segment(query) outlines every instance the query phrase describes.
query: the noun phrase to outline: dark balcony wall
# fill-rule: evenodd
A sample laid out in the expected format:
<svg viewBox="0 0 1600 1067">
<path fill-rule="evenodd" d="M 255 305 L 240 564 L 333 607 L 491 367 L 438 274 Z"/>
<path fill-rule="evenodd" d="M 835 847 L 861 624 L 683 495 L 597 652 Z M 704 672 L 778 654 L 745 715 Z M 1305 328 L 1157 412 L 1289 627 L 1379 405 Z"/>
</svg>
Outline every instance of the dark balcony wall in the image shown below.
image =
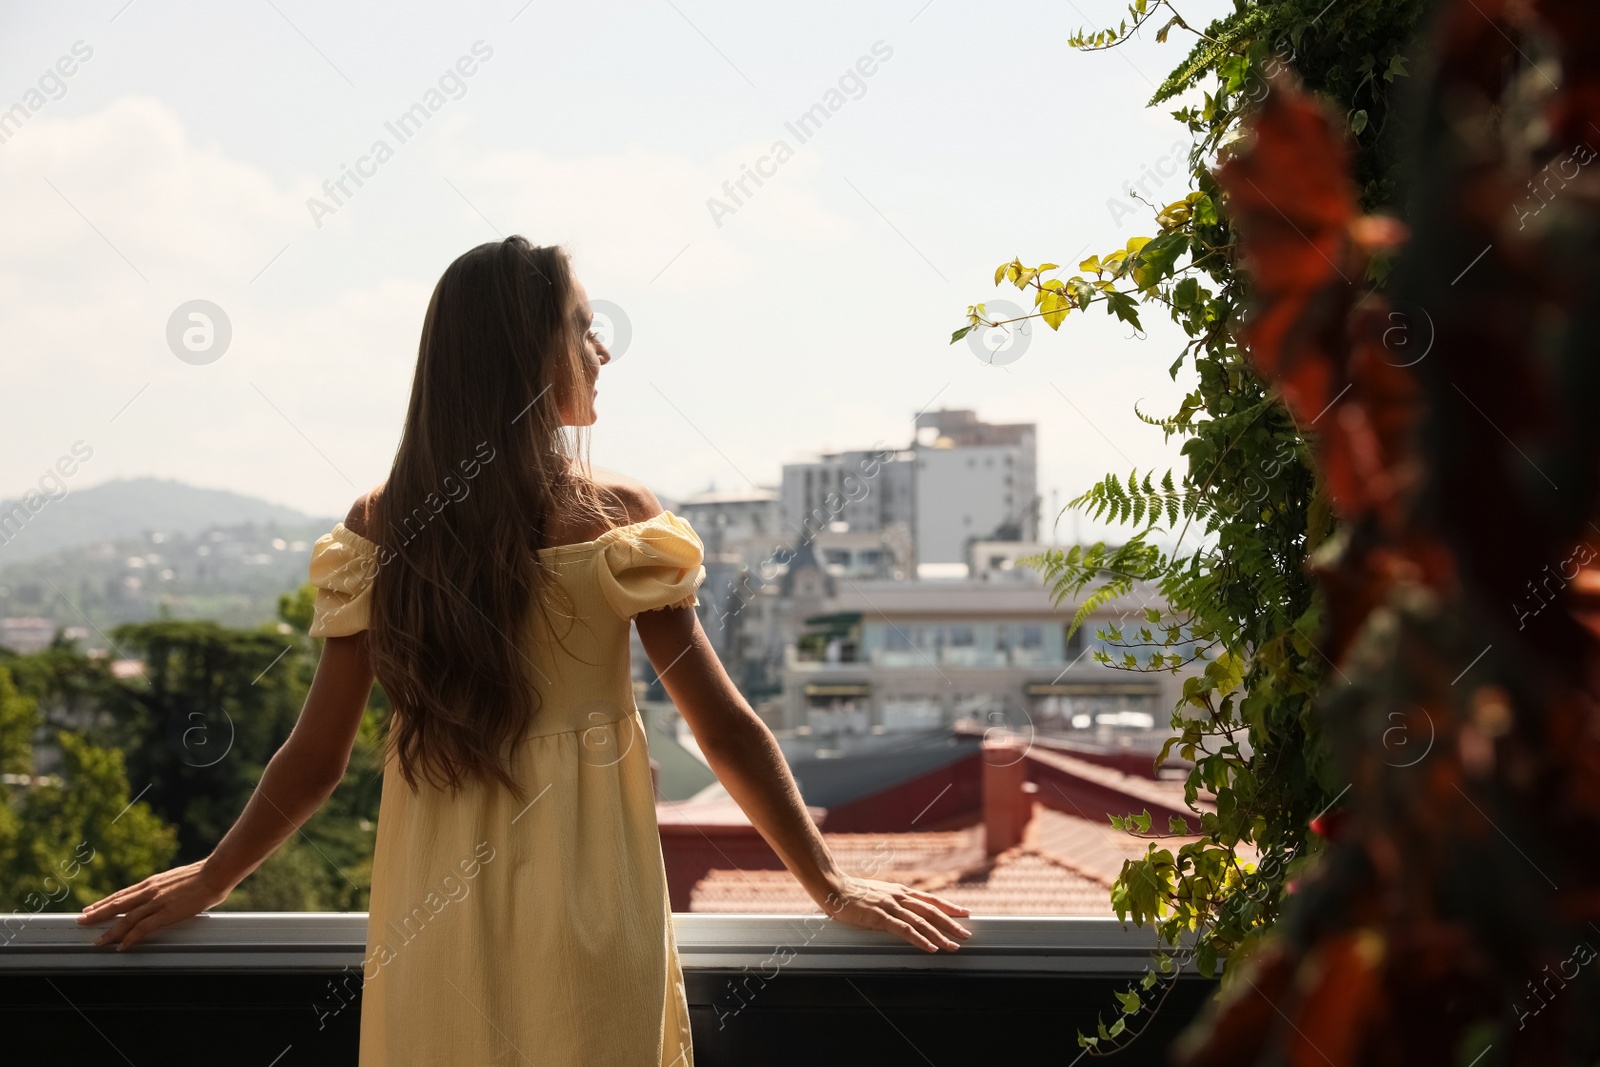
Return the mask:
<svg viewBox="0 0 1600 1067">
<path fill-rule="evenodd" d="M 674 917 L 700 1067 L 795 1065 L 1070 1064 L 1078 1057 L 1075 1034 L 1119 1015 L 1114 993 L 1132 988 L 1147 974 L 1154 935 L 1109 919 L 973 916 L 965 921 L 974 934 L 957 953 L 926 954 L 887 933 L 849 928 L 818 915 L 678 915 Z M 368 917 L 360 913 L 220 913 L 202 915 L 159 932 L 136 950 L 122 954 L 93 945 L 96 932 L 58 914 L 12 917 L 9 939 L 0 948 L 0 1063 L 57 1065 L 186 1064 L 303 1067 L 356 1064 L 359 1039 L 360 977 Z M 1171 1035 L 1191 1020 L 1215 984 L 1189 972 L 1176 979 L 1147 1033 L 1116 1061 L 1120 1064 L 1161 1064 Z"/>
<path fill-rule="evenodd" d="M 1097 1014 L 1109 1024 L 1118 1014 L 1111 993 L 1129 988 L 1126 976 L 848 972 L 836 974 L 784 973 L 761 987 L 749 972 L 700 972 L 687 976 L 697 1067 L 756 1065 L 763 1067 L 884 1067 L 888 1065 L 1067 1065 L 1080 1055 L 1076 1032 L 1094 1033 Z M 1138 1041 L 1111 1061 L 1119 1067 L 1166 1066 L 1170 1041 L 1195 1018 L 1216 984 L 1196 977 L 1176 981 L 1162 1008 Z"/>
<path fill-rule="evenodd" d="M 1075 1031 L 1093 1032 L 1097 1013 L 1113 1018 L 1112 991 L 1127 988 L 1127 976 L 851 972 L 783 973 L 763 983 L 752 969 L 736 971 L 696 971 L 686 976 L 698 1067 L 860 1067 L 928 1063 L 939 1065 L 1069 1063 L 1078 1055 Z M 118 973 L 0 976 L 0 1027 L 6 1062 L 72 1065 L 131 1064 L 252 1064 L 269 1067 L 352 1067 L 358 1060 L 359 996 L 341 1009 L 329 990 L 339 973 Z M 1166 1044 L 1192 1019 L 1214 983 L 1186 978 L 1177 983 L 1147 1032 L 1115 1061 L 1120 1067 L 1166 1064 Z"/>
<path fill-rule="evenodd" d="M 330 1014 L 326 1008 L 337 1005 L 328 988 L 338 973 L 65 973 L 48 975 L 0 975 L 0 1043 L 6 1064 L 105 1065 L 257 1064 L 261 1067 L 344 1067 L 357 1064 L 359 1029 L 359 993 L 344 1009 Z"/>
</svg>

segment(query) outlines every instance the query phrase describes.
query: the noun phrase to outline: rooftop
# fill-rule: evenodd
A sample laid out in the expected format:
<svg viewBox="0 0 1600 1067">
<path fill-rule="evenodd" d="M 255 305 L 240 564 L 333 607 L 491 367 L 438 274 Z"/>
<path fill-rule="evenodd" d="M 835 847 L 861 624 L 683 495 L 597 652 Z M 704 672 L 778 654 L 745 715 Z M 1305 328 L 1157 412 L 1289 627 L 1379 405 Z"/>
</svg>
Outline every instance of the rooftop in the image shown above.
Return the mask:
<svg viewBox="0 0 1600 1067">
<path fill-rule="evenodd" d="M 846 874 L 895 881 L 938 894 L 985 915 L 1042 915 L 1111 916 L 1110 889 L 1125 860 L 1144 854 L 1147 842 L 1088 820 L 1037 805 L 1021 843 L 991 858 L 985 854 L 983 825 L 952 831 L 901 833 L 823 833 L 825 840 Z M 714 867 L 693 888 L 688 906 L 691 912 L 740 913 L 822 913 L 788 870 L 738 870 Z M 1170 848 L 1194 838 L 1168 839 Z"/>
</svg>

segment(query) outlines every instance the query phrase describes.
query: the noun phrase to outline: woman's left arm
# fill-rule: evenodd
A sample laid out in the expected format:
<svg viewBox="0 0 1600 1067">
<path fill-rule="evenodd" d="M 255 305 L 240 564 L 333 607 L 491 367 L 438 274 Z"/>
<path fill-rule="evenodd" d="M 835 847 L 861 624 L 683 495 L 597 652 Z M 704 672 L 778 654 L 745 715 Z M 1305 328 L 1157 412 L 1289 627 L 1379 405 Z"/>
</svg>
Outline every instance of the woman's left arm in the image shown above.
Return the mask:
<svg viewBox="0 0 1600 1067">
<path fill-rule="evenodd" d="M 155 875 L 86 907 L 77 920 L 84 925 L 119 917 L 94 943 L 128 949 L 161 928 L 217 905 L 323 804 L 343 778 L 374 678 L 364 632 L 326 640 L 306 702 L 291 734 L 269 762 L 242 814 L 208 858 Z"/>
</svg>

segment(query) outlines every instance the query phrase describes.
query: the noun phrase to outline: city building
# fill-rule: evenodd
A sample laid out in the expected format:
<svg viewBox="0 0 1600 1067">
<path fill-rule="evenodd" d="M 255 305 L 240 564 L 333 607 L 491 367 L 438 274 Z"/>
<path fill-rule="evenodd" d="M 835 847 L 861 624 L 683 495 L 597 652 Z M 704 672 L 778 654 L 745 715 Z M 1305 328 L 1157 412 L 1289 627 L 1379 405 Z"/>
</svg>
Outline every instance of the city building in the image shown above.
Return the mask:
<svg viewBox="0 0 1600 1067">
<path fill-rule="evenodd" d="M 59 626 L 56 622 L 48 618 L 33 616 L 0 617 L 0 647 L 24 655 L 44 650 L 49 647 Z"/>
<path fill-rule="evenodd" d="M 908 446 L 878 445 L 871 449 L 825 453 L 784 466 L 780 491 L 784 535 L 797 541 L 825 530 L 875 532 L 903 526 L 913 546 L 914 558 L 908 577 L 964 563 L 973 540 L 1031 541 L 1037 537 L 1039 504 L 1037 489 L 1036 427 L 1032 424 L 994 424 L 982 422 L 971 409 L 945 409 L 919 414 Z"/>
<path fill-rule="evenodd" d="M 794 607 L 806 612 L 800 636 L 786 649 L 779 728 L 851 742 L 854 736 L 935 729 L 970 720 L 1079 739 L 1090 746 L 1153 749 L 1165 736 L 1166 715 L 1177 703 L 1186 671 L 1141 672 L 1106 666 L 1092 654 L 1096 648 L 1120 658 L 1126 650 L 1147 661 L 1149 648 L 1104 637 L 1098 631 L 1113 626 L 1137 632 L 1147 607 L 1162 606 L 1151 590 L 1141 588 L 1101 605 L 1070 637 L 1072 610 L 1057 606 L 1040 581 L 983 578 L 944 582 L 840 581 L 830 581 L 824 593 Z M 785 580 L 800 586 L 802 576 L 792 570 Z"/>
<path fill-rule="evenodd" d="M 783 466 L 780 492 L 783 530 L 791 545 L 829 528 L 859 532 L 884 530 L 899 525 L 914 536 L 916 519 L 914 478 L 916 470 L 914 450 L 898 446 L 883 446 L 872 449 L 827 453 Z"/>
<path fill-rule="evenodd" d="M 1070 740 L 1087 751 L 1153 754 L 1168 735 L 1167 722 L 1190 668 L 1174 673 L 1120 669 L 1125 652 L 1146 660 L 1152 650 L 1098 635 L 1107 624 L 1137 631 L 1149 608 L 1164 609 L 1154 590 L 1143 588 L 1103 605 L 1071 635 L 1074 605 L 1056 605 L 1037 566 L 1024 563 L 1056 547 L 1039 542 L 1035 425 L 986 423 L 968 409 L 942 409 L 917 416 L 911 442 L 824 454 L 784 466 L 779 487 L 697 493 L 675 506 L 705 543 L 707 577 L 699 592 L 701 624 L 736 684 L 779 736 L 791 761 L 828 751 L 864 755 L 880 735 L 895 739 L 964 722 L 1000 723 Z M 650 700 L 667 699 L 642 655 L 638 658 Z M 1118 669 L 1098 661 L 1095 650 L 1115 655 Z"/>
</svg>

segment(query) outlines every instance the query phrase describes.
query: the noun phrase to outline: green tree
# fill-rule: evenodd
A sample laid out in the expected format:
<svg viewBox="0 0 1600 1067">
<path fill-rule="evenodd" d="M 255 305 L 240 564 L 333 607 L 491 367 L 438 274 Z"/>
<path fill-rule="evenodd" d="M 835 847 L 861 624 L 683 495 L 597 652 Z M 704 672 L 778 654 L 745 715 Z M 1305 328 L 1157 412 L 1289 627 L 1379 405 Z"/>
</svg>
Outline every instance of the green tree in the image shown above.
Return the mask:
<svg viewBox="0 0 1600 1067">
<path fill-rule="evenodd" d="M 290 840 L 281 846 L 231 894 L 229 898 L 218 910 L 247 911 L 305 911 L 342 910 L 334 903 L 330 883 L 328 862 L 306 843 Z"/>
<path fill-rule="evenodd" d="M 167 619 L 121 627 L 113 635 L 119 648 L 144 660 L 143 675 L 115 679 L 104 660 L 85 656 L 60 639 L 41 653 L 0 658 L 17 680 L 0 690 L 0 769 L 9 774 L 32 775 L 32 741 L 45 718 L 85 722 L 98 748 L 72 733 L 62 736 L 65 787 L 45 786 L 16 793 L 16 803 L 0 808 L 0 875 L 19 902 L 33 892 L 35 904 L 56 863 L 73 864 L 73 846 L 86 840 L 93 878 L 74 875 L 73 896 L 48 903 L 64 909 L 69 899 L 87 902 L 175 862 L 190 862 L 208 854 L 242 809 L 263 768 L 293 726 L 311 682 L 322 641 L 308 637 L 315 588 L 308 585 L 279 597 L 280 624 L 249 630 Z M 363 910 L 367 905 L 382 779 L 386 697 L 376 688 L 358 734 L 344 781 L 325 806 L 236 891 L 224 907 L 237 910 Z M 99 796 L 120 800 L 109 812 L 116 830 L 90 837 L 84 829 L 103 813 Z M 138 784 L 141 802 L 117 818 L 128 802 L 128 775 Z M 58 871 L 48 891 L 60 893 Z"/>
<path fill-rule="evenodd" d="M 1111 896 L 1119 916 L 1153 926 L 1168 947 L 1192 936 L 1198 965 L 1210 974 L 1219 955 L 1245 956 L 1277 919 L 1287 883 L 1321 844 L 1309 826 L 1340 790 L 1313 714 L 1313 698 L 1328 663 L 1317 647 L 1323 607 L 1307 565 L 1337 534 L 1306 443 L 1315 426 L 1300 424 L 1250 366 L 1239 344 L 1248 288 L 1237 257 L 1227 206 L 1210 168 L 1231 153 L 1245 120 L 1286 70 L 1337 102 L 1356 150 L 1355 171 L 1367 210 L 1396 206 L 1406 191 L 1395 161 L 1404 140 L 1391 96 L 1397 79 L 1405 78 L 1423 0 L 1381 0 L 1330 6 L 1323 0 L 1235 0 L 1234 11 L 1199 31 L 1167 0 L 1135 0 L 1120 27 L 1076 35 L 1069 44 L 1088 51 L 1115 47 L 1156 20 L 1158 42 L 1177 29 L 1194 37 L 1193 49 L 1150 100 L 1151 107 L 1189 96 L 1171 115 L 1191 134 L 1191 192 L 1165 205 L 1150 203 L 1155 231 L 1082 261 L 1070 275 L 1056 263 L 1002 263 L 994 279 L 1032 294 L 1035 316 L 1054 329 L 1096 306 L 1138 329 L 1144 312 L 1166 314 L 1190 339 L 1170 367 L 1174 378 L 1188 366 L 1197 385 L 1170 416 L 1136 415 L 1168 437 L 1183 439 L 1184 470 L 1110 475 L 1067 505 L 1131 528 L 1125 542 L 1050 551 L 1034 558 L 1058 602 L 1078 598 L 1075 628 L 1097 607 L 1146 583 L 1160 590 L 1167 609 L 1100 633 L 1117 651 L 1096 656 L 1110 667 L 1133 671 L 1176 671 L 1198 660 L 1205 666 L 1187 681 L 1172 721 L 1178 753 L 1195 763 L 1186 786 L 1191 804 L 1203 788 L 1216 794 L 1216 813 L 1197 814 L 1201 839 L 1173 851 L 1153 841 L 1145 857 L 1126 864 Z M 1113 1051 L 1136 1035 L 1133 1019 L 1153 998 L 1130 989 L 1114 1022 L 1079 1041 L 1097 1053 Z M 1006 326 L 976 303 L 952 342 L 979 327 Z M 1120 828 L 1151 835 L 1148 813 L 1113 819 Z"/>
<path fill-rule="evenodd" d="M 41 722 L 36 699 L 19 692 L 8 669 L 0 666 L 0 773 L 11 775 L 32 775 L 33 769 L 32 741 Z"/>
<path fill-rule="evenodd" d="M 118 627 L 113 636 L 119 646 L 143 658 L 143 676 L 117 683 L 107 696 L 112 719 L 107 737 L 126 753 L 133 779 L 151 783 L 147 798 L 156 811 L 179 827 L 179 863 L 195 862 L 208 854 L 241 811 L 267 761 L 287 737 L 303 701 L 306 684 L 294 658 L 304 641 L 271 628 L 239 631 L 209 622 L 160 620 Z"/>
<path fill-rule="evenodd" d="M 42 710 L 49 709 L 48 719 L 89 721 L 102 706 L 111 680 L 109 661 L 104 658 L 92 658 L 79 651 L 74 643 L 59 631 L 50 645 L 41 651 L 26 655 L 18 655 L 0 650 L 0 663 L 8 667 L 19 692 L 36 700 Z"/>
<path fill-rule="evenodd" d="M 205 622 L 162 620 L 120 627 L 114 635 L 118 644 L 145 659 L 143 678 L 114 682 L 108 702 L 113 714 L 107 737 L 126 751 L 134 776 L 153 783 L 147 796 L 155 810 L 179 826 L 180 863 L 202 859 L 216 845 L 242 809 L 268 761 L 288 736 L 308 694 L 322 642 L 308 635 L 315 589 L 308 585 L 279 597 L 280 624 L 244 631 Z M 382 781 L 383 725 L 388 703 L 377 689 L 359 731 L 344 780 L 325 806 L 233 894 L 225 908 L 251 910 L 364 909 L 367 903 Z"/>
<path fill-rule="evenodd" d="M 61 773 L 41 783 L 6 787 L 0 810 L 0 907 L 17 914 L 73 910 L 166 867 L 176 849 L 176 833 L 143 802 L 133 800 L 120 752 L 94 746 L 76 732 L 62 730 L 56 735 L 62 757 Z M 7 774 L 32 777 L 34 766 L 32 740 L 40 722 L 36 701 L 18 691 L 7 668 L 0 666 L 0 762 Z M 0 918 L 0 945 L 9 940 L 15 928 Z"/>
<path fill-rule="evenodd" d="M 316 595 L 316 587 L 310 583 L 306 583 L 293 592 L 279 595 L 277 612 L 279 619 L 301 634 L 307 634 L 313 621 Z"/>
</svg>

